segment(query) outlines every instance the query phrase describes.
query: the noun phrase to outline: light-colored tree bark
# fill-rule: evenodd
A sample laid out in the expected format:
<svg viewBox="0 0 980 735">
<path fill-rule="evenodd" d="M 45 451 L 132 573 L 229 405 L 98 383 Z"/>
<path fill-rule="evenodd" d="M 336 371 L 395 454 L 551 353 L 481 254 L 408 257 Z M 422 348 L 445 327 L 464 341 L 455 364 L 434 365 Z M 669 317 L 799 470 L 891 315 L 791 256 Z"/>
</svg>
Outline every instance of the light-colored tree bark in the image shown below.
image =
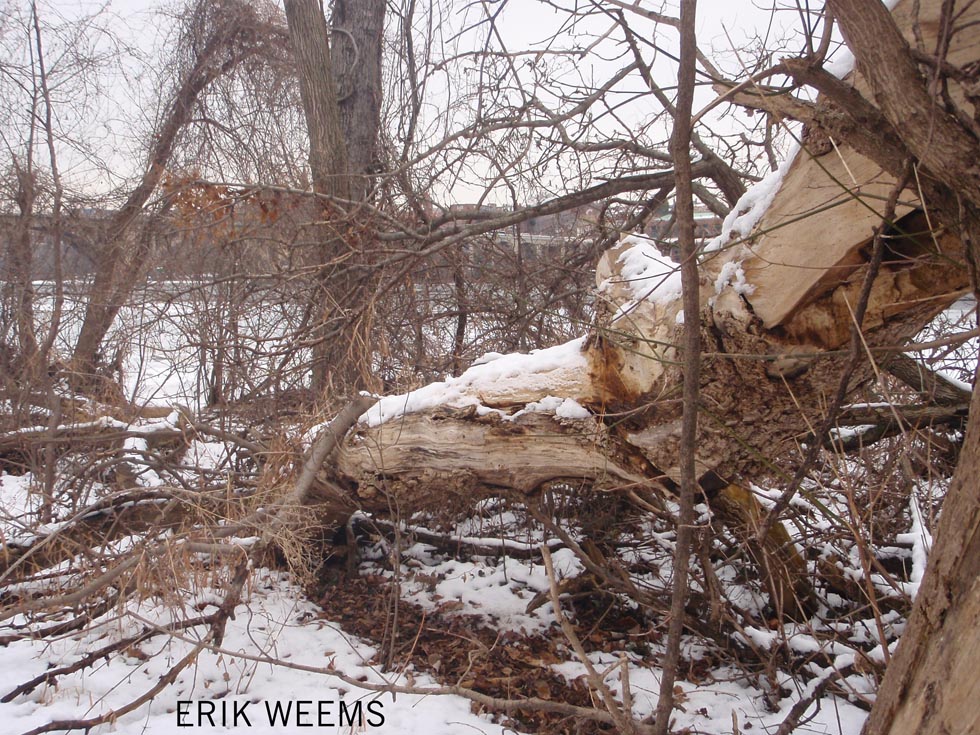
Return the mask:
<svg viewBox="0 0 980 735">
<path fill-rule="evenodd" d="M 341 125 L 336 84 L 330 49 L 327 25 L 320 4 L 312 0 L 288 0 L 285 5 L 290 41 L 296 61 L 309 138 L 309 159 L 315 193 L 348 200 L 350 193 L 347 150 Z"/>
</svg>

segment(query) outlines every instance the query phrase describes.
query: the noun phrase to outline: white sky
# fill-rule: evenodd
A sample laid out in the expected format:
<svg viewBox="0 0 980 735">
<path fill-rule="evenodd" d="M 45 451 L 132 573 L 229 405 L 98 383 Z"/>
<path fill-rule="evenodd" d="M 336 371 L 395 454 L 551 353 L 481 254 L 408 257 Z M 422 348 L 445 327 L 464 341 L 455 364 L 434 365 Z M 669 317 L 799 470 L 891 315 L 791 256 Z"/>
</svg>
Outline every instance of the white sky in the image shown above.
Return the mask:
<svg viewBox="0 0 980 735">
<path fill-rule="evenodd" d="M 101 89 L 105 99 L 99 104 L 93 104 L 87 139 L 100 150 L 100 154 L 116 161 L 108 168 L 124 171 L 136 161 L 152 124 L 140 111 L 153 108 L 152 63 L 143 69 L 134 60 Z M 774 14 L 769 3 L 762 0 L 700 0 L 698 11 L 699 44 L 725 72 L 737 75 L 742 61 L 733 48 L 745 47 L 753 39 L 762 38 L 769 49 L 779 45 L 779 37 L 787 35 L 800 21 L 795 7 L 787 7 Z M 161 7 L 172 7 L 177 3 L 155 0 L 50 0 L 40 5 L 43 17 L 77 18 L 105 7 L 104 21 L 112 31 L 141 52 L 153 55 L 165 49 L 169 31 L 169 22 L 154 12 Z M 550 5 L 540 0 L 509 0 L 500 19 L 499 30 L 509 50 L 538 47 L 555 33 L 559 23 L 567 17 L 552 6 L 571 7 L 589 5 L 581 0 L 552 0 Z M 606 40 L 578 65 L 576 72 L 599 79 L 605 78 L 624 63 L 622 58 L 610 61 L 601 57 L 623 52 L 622 46 Z M 578 24 L 574 29 L 580 44 L 585 45 L 609 28 L 610 20 L 598 16 Z M 675 46 L 673 29 L 657 29 L 627 12 L 639 35 L 646 30 L 668 49 Z M 451 17 L 462 23 L 482 12 L 481 4 L 460 0 L 458 6 L 469 9 Z M 673 66 L 665 59 L 654 67 L 654 73 L 665 87 L 672 83 Z M 668 14 L 676 14 L 676 7 L 643 0 L 641 6 Z M 103 190 L 117 184 L 93 166 L 92 170 L 99 181 L 95 186 Z M 85 160 L 69 161 L 66 156 L 65 167 L 85 177 Z M 577 39 L 567 34 L 557 42 L 561 45 L 574 43 Z M 712 93 L 705 89 L 698 102 L 702 104 L 711 98 Z M 640 115 L 646 114 L 640 105 L 625 114 Z"/>
</svg>

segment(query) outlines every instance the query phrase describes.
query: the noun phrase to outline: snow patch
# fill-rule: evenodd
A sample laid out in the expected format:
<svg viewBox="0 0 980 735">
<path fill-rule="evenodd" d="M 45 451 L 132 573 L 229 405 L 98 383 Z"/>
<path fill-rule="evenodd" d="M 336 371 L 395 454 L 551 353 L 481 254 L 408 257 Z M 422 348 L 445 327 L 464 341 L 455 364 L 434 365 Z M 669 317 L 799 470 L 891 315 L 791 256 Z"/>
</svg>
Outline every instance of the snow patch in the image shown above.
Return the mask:
<svg viewBox="0 0 980 735">
<path fill-rule="evenodd" d="M 905 584 L 906 591 L 913 597 L 917 593 L 925 573 L 929 553 L 931 549 L 933 539 L 925 524 L 918 501 L 913 494 L 909 502 L 909 509 L 912 522 L 910 533 L 897 534 L 896 540 L 901 543 L 912 543 L 912 569 L 910 575 L 910 582 Z"/>
<path fill-rule="evenodd" d="M 682 292 L 680 266 L 668 257 L 662 254 L 651 239 L 637 235 L 629 235 L 622 240 L 621 245 L 630 245 L 619 254 L 617 262 L 620 266 L 620 277 L 628 286 L 637 301 L 651 301 L 658 304 L 664 304 L 675 300 Z"/>
<path fill-rule="evenodd" d="M 723 223 L 721 233 L 705 245 L 704 252 L 711 252 L 720 250 L 729 243 L 733 236 L 743 239 L 749 235 L 763 215 L 768 209 L 781 186 L 785 176 L 799 149 L 797 145 L 783 163 L 746 191 L 726 217 Z"/>
<path fill-rule="evenodd" d="M 227 625 L 222 651 L 202 650 L 193 666 L 182 672 L 164 692 L 111 724 L 93 729 L 93 733 L 140 733 L 144 735 L 176 735 L 199 723 L 195 716 L 185 717 L 181 727 L 176 710 L 178 700 L 213 701 L 217 726 L 201 728 L 214 732 L 246 732 L 256 735 L 311 732 L 338 733 L 356 731 L 338 723 L 338 703 L 378 702 L 374 710 L 383 712 L 385 724 L 364 731 L 383 733 L 420 733 L 446 735 L 467 732 L 501 735 L 512 731 L 471 712 L 470 702 L 460 697 L 381 693 L 340 681 L 329 674 L 338 670 L 370 686 L 405 685 L 432 688 L 440 684 L 427 674 L 415 671 L 385 672 L 370 663 L 377 653 L 374 647 L 322 619 L 316 606 L 302 599 L 302 593 L 281 573 L 260 569 L 255 574 L 249 599 L 240 604 Z M 186 636 L 160 637 L 130 649 L 133 655 L 116 655 L 85 671 L 60 677 L 56 685 L 46 685 L 0 706 L 6 732 L 23 732 L 55 721 L 97 716 L 131 702 L 164 676 L 176 660 L 187 654 L 193 645 L 194 630 Z M 105 635 L 130 635 L 145 627 L 163 626 L 175 619 L 174 610 L 148 602 L 117 617 L 118 632 L 103 624 L 90 631 L 49 641 L 19 640 L 5 646 L 0 671 L 0 691 L 7 692 L 24 680 L 56 667 L 73 663 L 86 652 L 106 644 Z M 266 708 L 292 706 L 303 699 L 311 702 L 301 723 L 296 713 L 288 726 L 273 721 Z M 222 592 L 204 589 L 188 596 L 187 610 L 202 610 L 223 602 Z M 317 718 L 316 702 L 330 703 L 329 725 L 313 728 Z M 231 723 L 235 706 L 248 718 Z M 227 710 L 227 723 L 220 721 Z"/>
<path fill-rule="evenodd" d="M 472 560 L 448 559 L 436 562 L 428 557 L 429 546 L 417 543 L 403 552 L 403 558 L 424 561 L 424 574 L 413 574 L 414 567 L 406 564 L 402 589 L 406 599 L 430 611 L 438 610 L 448 601 L 454 601 L 455 613 L 481 617 L 501 631 L 513 631 L 523 634 L 542 634 L 556 622 L 551 604 L 542 605 L 530 613 L 526 609 L 535 594 L 549 591 L 549 582 L 544 564 L 535 562 L 516 563 L 476 557 Z M 555 572 L 559 580 L 577 577 L 584 572 L 584 566 L 569 548 L 553 550 L 552 555 Z M 391 572 L 376 570 L 387 577 Z"/>
<path fill-rule="evenodd" d="M 569 398 L 565 398 L 555 410 L 555 415 L 560 418 L 573 419 L 583 419 L 588 418 L 592 415 L 590 411 L 573 399 Z"/>
<path fill-rule="evenodd" d="M 535 350 L 528 354 L 518 353 L 503 355 L 489 353 L 482 358 L 487 361 L 475 364 L 459 376 L 436 382 L 404 394 L 384 397 L 360 417 L 359 422 L 373 427 L 407 414 L 419 412 L 442 406 L 450 407 L 481 406 L 480 394 L 499 392 L 511 385 L 518 387 L 532 374 L 545 374 L 560 370 L 583 371 L 587 369 L 587 361 L 583 351 L 585 336 L 551 348 Z M 567 410 L 575 411 L 570 405 Z"/>
<path fill-rule="evenodd" d="M 750 295 L 755 291 L 755 287 L 747 282 L 740 261 L 733 260 L 724 263 L 714 285 L 716 295 L 720 295 L 726 286 L 730 286 L 738 295 Z"/>
</svg>

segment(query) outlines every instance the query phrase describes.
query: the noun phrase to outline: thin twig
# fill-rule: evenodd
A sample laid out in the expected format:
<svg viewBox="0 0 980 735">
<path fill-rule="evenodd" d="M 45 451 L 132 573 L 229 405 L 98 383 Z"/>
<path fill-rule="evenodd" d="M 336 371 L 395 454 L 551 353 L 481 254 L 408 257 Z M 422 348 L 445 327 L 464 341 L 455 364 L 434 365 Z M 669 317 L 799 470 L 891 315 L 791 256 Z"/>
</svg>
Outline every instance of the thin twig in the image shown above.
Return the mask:
<svg viewBox="0 0 980 735">
<path fill-rule="evenodd" d="M 684 311 L 683 346 L 683 407 L 679 453 L 680 477 L 679 507 L 673 562 L 673 586 L 667 643 L 663 661 L 658 703 L 656 708 L 655 731 L 656 735 L 667 735 L 674 703 L 674 688 L 680 655 L 680 646 L 684 628 L 685 607 L 689 593 L 689 570 L 694 520 L 694 500 L 697 490 L 696 457 L 701 348 L 700 294 L 692 189 L 693 173 L 691 160 L 692 116 L 696 66 L 696 0 L 680 0 L 680 59 L 678 65 L 678 95 L 670 144 L 671 155 L 674 161 L 676 198 L 675 203 L 681 259 L 682 298 Z"/>
<path fill-rule="evenodd" d="M 630 712 L 621 707 L 591 662 L 574 628 L 562 612 L 557 582 L 554 570 L 551 554 L 547 546 L 543 545 L 541 549 L 549 585 L 552 606 L 557 620 L 567 640 L 586 669 L 590 686 L 599 694 L 608 712 L 621 733 L 636 734 L 636 724 Z"/>
</svg>

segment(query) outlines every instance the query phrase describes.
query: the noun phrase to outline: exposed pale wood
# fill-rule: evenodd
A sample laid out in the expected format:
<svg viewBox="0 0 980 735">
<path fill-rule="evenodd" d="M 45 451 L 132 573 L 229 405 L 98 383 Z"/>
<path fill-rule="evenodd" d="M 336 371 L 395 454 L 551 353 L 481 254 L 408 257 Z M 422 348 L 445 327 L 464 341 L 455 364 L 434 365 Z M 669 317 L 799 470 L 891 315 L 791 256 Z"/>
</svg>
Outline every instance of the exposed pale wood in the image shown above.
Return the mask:
<svg viewBox="0 0 980 735">
<path fill-rule="evenodd" d="M 672 491 L 680 477 L 681 433 L 680 369 L 678 363 L 679 301 L 633 303 L 635 295 L 619 273 L 622 244 L 604 255 L 596 271 L 602 285 L 596 325 L 582 345 L 583 359 L 563 368 L 524 373 L 488 384 L 475 380 L 454 399 L 512 412 L 549 395 L 573 398 L 596 413 L 592 418 L 569 421 L 547 413 L 527 413 L 510 420 L 470 405 L 411 413 L 373 427 L 361 426 L 337 456 L 338 474 L 350 482 L 357 503 L 370 510 L 464 507 L 489 494 L 530 493 L 551 480 L 581 481 L 608 491 L 642 484 Z M 853 304 L 865 270 L 861 265 L 842 283 L 802 311 L 795 335 L 788 327 L 766 331 L 739 295 L 729 288 L 715 296 L 712 273 L 705 273 L 705 304 L 700 315 L 704 341 L 716 355 L 704 362 L 701 373 L 702 419 L 694 458 L 699 475 L 720 477 L 722 486 L 771 471 L 773 465 L 790 469 L 809 428 L 822 422 L 821 407 L 838 386 L 842 355 L 819 356 L 820 347 L 836 348 L 847 339 L 849 303 Z M 870 345 L 902 343 L 955 296 L 948 288 L 968 281 L 966 272 L 951 265 L 960 243 L 947 239 L 942 256 L 930 250 L 933 238 L 904 242 L 901 259 L 885 262 L 876 285 L 864 340 Z M 808 591 L 787 538 L 774 538 L 751 551 L 772 594 L 774 607 L 790 613 L 806 608 Z M 755 504 L 708 492 L 710 504 L 734 533 L 748 543 L 761 512 Z M 872 376 L 867 367 L 854 377 L 856 385 Z"/>
<path fill-rule="evenodd" d="M 842 35 L 855 56 L 858 71 L 867 84 L 868 94 L 900 136 L 917 162 L 924 177 L 956 194 L 961 206 L 980 207 L 980 166 L 976 162 L 977 138 L 973 131 L 964 127 L 948 109 L 932 84 L 921 71 L 911 48 L 915 43 L 912 32 L 913 23 L 917 26 L 923 40 L 925 54 L 936 53 L 936 37 L 945 8 L 954 14 L 948 52 L 943 59 L 956 64 L 975 61 L 978 47 L 975 24 L 980 17 L 976 3 L 958 3 L 936 0 L 904 0 L 891 19 L 882 3 L 871 0 L 828 0 L 827 6 L 838 22 Z M 952 97 L 962 99 L 953 81 Z"/>
<path fill-rule="evenodd" d="M 956 237 L 944 232 L 930 233 L 924 215 L 914 212 L 899 221 L 898 226 L 915 235 L 890 241 L 889 257 L 872 287 L 863 326 L 867 332 L 882 327 L 893 317 L 917 305 L 934 315 L 950 304 L 969 283 L 962 242 Z M 795 346 L 809 345 L 821 349 L 835 349 L 848 343 L 854 310 L 866 271 L 860 248 L 850 257 L 861 264 L 845 267 L 841 264 L 827 271 L 804 304 L 784 320 L 778 332 Z M 764 285 L 759 284 L 757 293 L 761 295 Z M 757 302 L 750 301 L 754 309 Z"/>
<path fill-rule="evenodd" d="M 604 255 L 596 271 L 602 286 L 596 325 L 582 345 L 583 358 L 564 368 L 525 373 L 491 383 L 475 380 L 453 400 L 477 401 L 498 411 L 459 406 L 407 414 L 373 427 L 361 425 L 337 456 L 337 469 L 361 507 L 377 511 L 467 507 L 488 494 L 531 493 L 552 480 L 579 481 L 609 491 L 643 485 L 673 492 L 680 475 L 681 433 L 680 369 L 677 358 L 679 301 L 632 303 L 636 296 L 619 274 L 621 245 Z M 843 358 L 838 354 L 819 358 L 819 347 L 838 347 L 847 337 L 847 314 L 865 273 L 861 265 L 841 284 L 803 311 L 806 328 L 765 330 L 740 296 L 729 288 L 715 296 L 712 273 L 705 273 L 705 304 L 700 314 L 704 341 L 715 356 L 705 361 L 701 373 L 702 419 L 694 458 L 699 475 L 718 477 L 724 486 L 771 471 L 773 465 L 789 469 L 810 426 L 821 424 L 826 397 L 836 391 Z M 864 336 L 869 345 L 899 343 L 916 333 L 936 311 L 955 297 L 949 286 L 968 282 L 966 272 L 950 266 L 959 242 L 945 241 L 943 256 L 931 251 L 932 238 L 904 243 L 903 258 L 883 264 Z M 777 526 L 770 541 L 750 550 L 771 593 L 774 608 L 791 614 L 806 608 L 809 591 L 785 531 Z M 734 534 L 749 544 L 761 511 L 752 498 L 708 491 L 708 501 Z M 589 419 L 566 420 L 549 413 L 524 413 L 512 419 L 500 416 L 499 410 L 514 411 L 550 395 L 573 398 L 596 413 Z M 855 378 L 855 386 L 873 375 L 865 368 Z"/>
<path fill-rule="evenodd" d="M 768 329 L 786 323 L 804 306 L 832 288 L 836 280 L 846 278 L 861 260 L 857 251 L 869 241 L 883 211 L 886 196 L 896 180 L 878 165 L 839 141 L 829 153 L 815 157 L 806 150 L 801 151 L 790 167 L 779 195 L 759 225 L 750 258 L 744 264 L 747 279 L 758 288 L 749 298 L 752 307 Z M 948 58 L 951 63 L 962 65 L 980 57 L 980 34 L 966 30 L 953 37 Z M 926 47 L 930 52 L 935 46 L 941 3 L 936 0 L 919 2 L 918 20 Z M 896 21 L 908 40 L 913 38 L 913 0 L 903 0 L 894 11 Z M 972 4 L 966 8 L 960 25 L 980 20 L 980 5 Z M 896 210 L 899 217 L 919 205 L 911 194 Z M 853 81 L 856 89 L 871 98 L 867 82 L 859 77 Z M 953 97 L 961 102 L 964 98 L 954 83 Z"/>
<path fill-rule="evenodd" d="M 363 506 L 387 508 L 389 497 L 405 508 L 438 508 L 453 502 L 454 496 L 468 503 L 484 495 L 511 490 L 528 493 L 553 480 L 587 481 L 607 490 L 651 483 L 656 475 L 640 453 L 611 441 L 609 430 L 596 419 L 558 419 L 551 414 L 529 413 L 508 421 L 494 414 L 479 417 L 472 408 L 410 415 L 374 428 L 363 427 L 343 447 L 337 459 L 338 471 L 357 482 L 356 496 Z"/>
<path fill-rule="evenodd" d="M 673 493 L 680 478 L 681 439 L 680 300 L 641 299 L 622 275 L 620 257 L 628 242 L 605 252 L 597 267 L 596 318 L 581 346 L 582 359 L 538 369 L 530 359 L 526 373 L 484 382 L 478 371 L 461 375 L 447 404 L 392 418 L 379 426 L 361 425 L 337 455 L 338 472 L 359 504 L 371 510 L 465 507 L 488 494 L 529 493 L 554 480 L 577 481 L 611 491 L 641 485 Z M 766 226 L 812 211 L 818 191 L 828 202 L 840 198 L 840 188 L 803 169 L 801 158 L 752 241 L 752 253 L 743 266 L 755 291 L 750 295 L 714 286 L 722 267 L 746 254 L 734 247 L 704 263 L 700 313 L 686 308 L 682 322 L 698 319 L 706 355 L 700 370 L 700 416 L 694 461 L 706 499 L 735 535 L 750 544 L 761 511 L 751 494 L 732 491 L 744 480 L 795 467 L 810 427 L 823 425 L 823 408 L 838 390 L 855 307 L 867 273 L 867 244 L 879 224 L 877 199 L 870 210 L 852 199 L 813 215 L 813 219 L 768 232 Z M 884 260 L 870 293 L 860 344 L 871 348 L 904 343 L 970 284 L 962 240 L 938 229 L 908 201 L 887 245 Z M 808 592 L 799 560 L 781 527 L 764 543 L 750 549 L 769 588 L 774 608 L 790 613 L 806 606 Z M 574 399 L 594 413 L 593 417 L 570 421 L 545 412 L 503 417 L 549 395 Z M 894 182 L 866 161 L 845 171 L 835 153 L 817 160 L 840 166 L 839 176 L 863 178 L 864 190 L 884 199 Z M 852 373 L 851 389 L 869 381 L 875 374 L 867 363 Z"/>
<path fill-rule="evenodd" d="M 768 329 L 788 320 L 826 279 L 845 279 L 859 262 L 856 251 L 871 239 L 873 227 L 877 226 L 889 191 L 894 185 L 894 180 L 877 165 L 848 149 L 841 149 L 841 156 L 834 153 L 812 160 L 802 151 L 788 171 L 778 199 L 770 209 L 761 224 L 762 233 L 751 247 L 752 255 L 743 265 L 747 280 L 757 288 L 749 298 L 750 304 Z M 912 208 L 906 204 L 896 208 L 900 214 L 907 213 Z"/>
</svg>

